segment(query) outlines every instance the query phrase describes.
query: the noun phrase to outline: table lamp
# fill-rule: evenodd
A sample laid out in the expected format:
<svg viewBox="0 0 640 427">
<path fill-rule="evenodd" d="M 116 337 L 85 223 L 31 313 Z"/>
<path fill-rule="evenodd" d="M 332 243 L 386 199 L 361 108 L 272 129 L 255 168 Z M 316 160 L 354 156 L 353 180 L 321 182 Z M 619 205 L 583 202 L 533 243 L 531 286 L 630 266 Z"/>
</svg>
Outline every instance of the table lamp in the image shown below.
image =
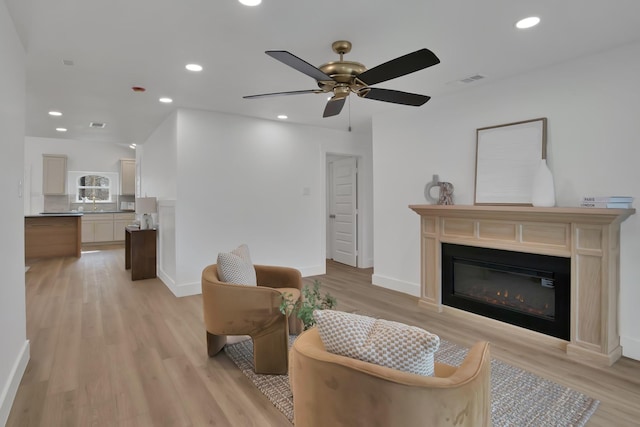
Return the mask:
<svg viewBox="0 0 640 427">
<path fill-rule="evenodd" d="M 157 212 L 157 206 L 156 197 L 145 197 L 141 198 L 135 198 L 135 211 L 137 215 L 142 215 L 140 223 L 140 229 L 150 229 L 154 228 L 154 223 L 153 219 L 152 214 Z"/>
</svg>

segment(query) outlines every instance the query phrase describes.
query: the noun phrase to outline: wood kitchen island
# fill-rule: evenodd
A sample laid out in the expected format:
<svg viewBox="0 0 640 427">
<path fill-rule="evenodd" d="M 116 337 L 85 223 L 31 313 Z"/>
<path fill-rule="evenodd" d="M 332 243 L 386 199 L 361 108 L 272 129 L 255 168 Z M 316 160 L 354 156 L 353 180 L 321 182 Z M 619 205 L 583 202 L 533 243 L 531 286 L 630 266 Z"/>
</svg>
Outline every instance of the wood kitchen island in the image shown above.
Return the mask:
<svg viewBox="0 0 640 427">
<path fill-rule="evenodd" d="M 25 259 L 44 258 L 70 256 L 81 257 L 81 225 L 82 213 L 62 213 L 60 214 L 51 214 L 29 215 L 25 216 Z"/>
</svg>

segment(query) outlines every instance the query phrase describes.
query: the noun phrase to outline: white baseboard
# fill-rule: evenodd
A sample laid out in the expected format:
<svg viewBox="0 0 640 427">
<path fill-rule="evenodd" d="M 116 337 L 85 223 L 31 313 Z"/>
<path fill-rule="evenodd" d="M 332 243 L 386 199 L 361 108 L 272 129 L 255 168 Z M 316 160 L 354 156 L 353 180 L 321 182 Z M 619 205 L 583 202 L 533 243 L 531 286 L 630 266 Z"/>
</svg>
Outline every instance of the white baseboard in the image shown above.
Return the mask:
<svg viewBox="0 0 640 427">
<path fill-rule="evenodd" d="M 190 283 L 182 284 L 176 284 L 174 280 L 161 269 L 158 269 L 158 277 L 176 297 L 182 297 L 201 294 L 201 283 L 199 282 Z"/>
<path fill-rule="evenodd" d="M 172 291 L 176 297 L 183 297 L 202 294 L 201 282 L 198 282 L 182 284 L 176 286 Z"/>
<path fill-rule="evenodd" d="M 6 425 L 18 388 L 27 366 L 30 356 L 30 345 L 29 340 L 26 340 L 13 366 L 8 379 L 3 388 L 0 397 L 0 425 Z"/>
<path fill-rule="evenodd" d="M 158 267 L 158 277 L 165 285 L 168 288 L 175 294 L 174 290 L 173 290 L 175 286 L 175 282 L 162 268 Z"/>
<path fill-rule="evenodd" d="M 362 261 L 358 268 L 370 268 L 374 266 L 374 263 L 373 258 L 368 258 L 370 259 L 362 260 Z"/>
<path fill-rule="evenodd" d="M 372 284 L 407 294 L 418 297 L 420 296 L 420 285 L 384 276 L 377 274 L 372 274 Z"/>
<path fill-rule="evenodd" d="M 640 340 L 638 339 L 622 336 L 621 335 L 621 340 L 622 352 L 623 356 L 640 361 Z"/>
<path fill-rule="evenodd" d="M 168 275 L 160 267 L 158 270 L 158 277 L 176 297 L 182 297 L 201 294 L 201 282 L 197 282 L 181 284 L 176 284 L 175 280 Z M 300 273 L 304 277 L 323 275 L 326 273 L 326 266 L 322 265 L 320 266 L 315 266 L 303 268 L 299 268 Z"/>
<path fill-rule="evenodd" d="M 317 265 L 319 266 L 315 266 L 299 268 L 298 269 L 301 273 L 302 277 L 305 277 L 322 275 L 326 274 L 326 265 Z"/>
</svg>

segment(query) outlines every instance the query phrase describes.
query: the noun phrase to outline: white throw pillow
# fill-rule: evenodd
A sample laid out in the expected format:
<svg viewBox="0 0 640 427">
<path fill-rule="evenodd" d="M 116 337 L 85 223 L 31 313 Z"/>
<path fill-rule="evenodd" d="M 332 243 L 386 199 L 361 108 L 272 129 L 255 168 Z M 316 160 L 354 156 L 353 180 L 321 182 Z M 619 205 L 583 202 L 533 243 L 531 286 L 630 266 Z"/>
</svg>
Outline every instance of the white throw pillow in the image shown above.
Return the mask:
<svg viewBox="0 0 640 427">
<path fill-rule="evenodd" d="M 434 354 L 439 347 L 440 343 L 439 337 L 420 328 L 396 322 L 349 313 L 331 310 L 315 310 L 313 314 L 320 337 L 327 351 L 344 356 L 424 376 L 434 376 Z"/>
<path fill-rule="evenodd" d="M 222 252 L 218 254 L 217 261 L 217 269 L 219 278 L 223 282 L 246 285 L 257 286 L 256 273 L 250 258 L 248 246 L 243 244 L 229 253 Z"/>
</svg>

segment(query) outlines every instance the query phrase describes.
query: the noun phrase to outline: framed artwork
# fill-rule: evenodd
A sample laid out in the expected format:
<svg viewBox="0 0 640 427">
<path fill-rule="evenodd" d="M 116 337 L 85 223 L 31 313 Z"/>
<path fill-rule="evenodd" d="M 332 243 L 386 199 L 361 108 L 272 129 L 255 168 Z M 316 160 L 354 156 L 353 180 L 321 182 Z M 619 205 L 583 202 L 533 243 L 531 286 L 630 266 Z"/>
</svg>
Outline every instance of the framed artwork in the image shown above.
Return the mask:
<svg viewBox="0 0 640 427">
<path fill-rule="evenodd" d="M 477 129 L 475 192 L 474 205 L 518 205 L 531 206 L 532 189 L 534 176 L 540 165 L 540 160 L 546 158 L 546 117 L 530 120 L 482 128 Z"/>
</svg>

